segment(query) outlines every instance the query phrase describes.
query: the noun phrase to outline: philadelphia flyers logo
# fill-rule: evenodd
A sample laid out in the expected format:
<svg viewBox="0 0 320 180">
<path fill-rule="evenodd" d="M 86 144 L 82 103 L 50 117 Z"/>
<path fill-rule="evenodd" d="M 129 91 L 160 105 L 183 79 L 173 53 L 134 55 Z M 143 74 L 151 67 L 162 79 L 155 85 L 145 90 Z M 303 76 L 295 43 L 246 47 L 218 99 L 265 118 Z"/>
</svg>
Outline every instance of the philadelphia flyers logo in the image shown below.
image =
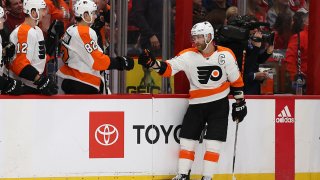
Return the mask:
<svg viewBox="0 0 320 180">
<path fill-rule="evenodd" d="M 202 84 L 207 84 L 209 80 L 209 79 L 213 81 L 217 81 L 221 79 L 222 75 L 222 69 L 218 66 L 200 66 L 202 67 L 197 67 L 198 71 L 198 76 L 199 80 L 198 81 Z"/>
<path fill-rule="evenodd" d="M 67 64 L 67 62 L 69 59 L 69 53 L 67 47 L 66 48 L 64 44 L 63 43 L 61 47 L 62 57 L 62 61 Z"/>
</svg>

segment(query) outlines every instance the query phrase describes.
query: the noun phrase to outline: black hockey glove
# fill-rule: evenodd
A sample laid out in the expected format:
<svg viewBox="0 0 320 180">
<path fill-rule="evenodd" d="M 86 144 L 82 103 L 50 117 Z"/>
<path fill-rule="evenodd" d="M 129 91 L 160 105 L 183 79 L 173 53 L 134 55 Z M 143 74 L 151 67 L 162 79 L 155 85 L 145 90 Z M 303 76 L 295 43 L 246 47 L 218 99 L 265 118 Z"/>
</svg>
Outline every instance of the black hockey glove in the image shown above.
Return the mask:
<svg viewBox="0 0 320 180">
<path fill-rule="evenodd" d="M 51 23 L 51 24 L 48 30 L 48 34 L 46 39 L 45 40 L 46 53 L 50 55 L 51 56 L 53 56 L 55 52 L 57 47 L 59 48 L 60 44 L 59 40 L 60 40 L 64 32 L 64 26 L 63 22 L 55 20 Z"/>
<path fill-rule="evenodd" d="M 4 94 L 15 95 L 21 95 L 22 93 L 22 82 L 19 80 L 17 80 L 9 78 L 10 79 L 7 79 L 8 84 L 6 86 L 3 91 Z"/>
<path fill-rule="evenodd" d="M 134 62 L 133 58 L 126 56 L 119 56 L 115 58 L 120 62 L 120 68 L 119 66 L 118 70 L 130 70 L 134 68 Z"/>
<path fill-rule="evenodd" d="M 33 83 L 36 85 L 37 85 L 37 89 L 40 90 L 41 94 L 46 95 L 48 96 L 57 94 L 58 92 L 58 88 L 54 81 L 52 79 L 47 77 L 43 75 L 42 74 L 38 80 Z"/>
<path fill-rule="evenodd" d="M 150 51 L 151 50 L 145 49 L 144 48 L 144 52 L 140 54 L 138 60 L 138 64 L 139 64 L 143 66 L 148 69 L 152 67 L 156 62 L 156 58 L 154 56 Z"/>
<path fill-rule="evenodd" d="M 239 99 L 238 101 L 240 102 L 236 102 L 232 104 L 232 117 L 233 121 L 239 122 L 239 123 L 243 121 L 244 118 L 247 114 L 247 109 L 245 99 Z"/>
<path fill-rule="evenodd" d="M 7 43 L 3 43 L 4 47 L 3 48 L 3 58 L 5 61 L 9 60 L 14 56 L 15 52 L 15 45 L 13 43 L 9 42 Z M 8 62 L 5 62 L 6 65 Z"/>
<path fill-rule="evenodd" d="M 96 18 L 91 26 L 91 28 L 97 32 L 98 34 L 100 30 L 105 24 L 104 17 L 100 15 L 101 16 L 99 16 Z"/>
<path fill-rule="evenodd" d="M 64 32 L 64 25 L 62 21 L 54 20 L 51 24 L 48 30 L 48 34 L 49 36 L 54 38 L 54 37 L 58 36 L 59 40 L 61 38 Z"/>
</svg>

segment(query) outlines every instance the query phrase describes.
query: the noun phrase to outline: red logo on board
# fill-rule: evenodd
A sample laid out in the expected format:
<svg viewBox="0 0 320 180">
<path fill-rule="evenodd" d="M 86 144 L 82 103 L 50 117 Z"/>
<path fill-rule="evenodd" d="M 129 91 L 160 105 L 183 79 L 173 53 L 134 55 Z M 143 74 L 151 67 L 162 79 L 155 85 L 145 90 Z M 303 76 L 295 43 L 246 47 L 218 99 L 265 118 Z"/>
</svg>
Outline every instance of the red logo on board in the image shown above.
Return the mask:
<svg viewBox="0 0 320 180">
<path fill-rule="evenodd" d="M 124 158 L 124 112 L 90 112 L 89 117 L 89 158 Z"/>
</svg>

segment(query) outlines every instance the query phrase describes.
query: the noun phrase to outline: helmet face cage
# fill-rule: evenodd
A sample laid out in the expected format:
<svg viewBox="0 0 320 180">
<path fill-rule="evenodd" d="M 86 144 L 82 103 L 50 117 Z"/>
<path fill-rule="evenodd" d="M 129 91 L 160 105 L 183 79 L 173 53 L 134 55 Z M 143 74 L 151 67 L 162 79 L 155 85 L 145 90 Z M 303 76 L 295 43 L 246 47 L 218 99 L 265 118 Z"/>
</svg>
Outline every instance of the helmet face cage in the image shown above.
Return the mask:
<svg viewBox="0 0 320 180">
<path fill-rule="evenodd" d="M 74 13 L 76 17 L 80 17 L 87 23 L 92 23 L 93 21 L 93 15 L 96 10 L 97 12 L 97 6 L 93 1 L 89 0 L 78 0 L 74 6 Z M 84 14 L 86 11 L 89 15 L 91 19 L 90 22 L 87 22 L 84 18 Z"/>
<path fill-rule="evenodd" d="M 201 22 L 194 25 L 191 30 L 191 36 L 202 35 L 204 36 L 205 40 L 205 42 L 208 44 L 209 43 L 213 40 L 214 36 L 214 31 L 212 26 L 209 22 L 205 21 L 206 22 Z M 209 34 L 211 34 L 211 39 L 209 39 Z"/>
<path fill-rule="evenodd" d="M 39 10 L 41 9 L 45 9 L 46 7 L 46 2 L 45 4 L 44 0 L 24 0 L 23 5 L 23 11 L 26 15 L 27 14 L 33 19 L 37 21 L 38 21 L 40 17 Z M 32 17 L 31 13 L 33 8 L 36 12 L 38 17 L 36 18 Z"/>
</svg>

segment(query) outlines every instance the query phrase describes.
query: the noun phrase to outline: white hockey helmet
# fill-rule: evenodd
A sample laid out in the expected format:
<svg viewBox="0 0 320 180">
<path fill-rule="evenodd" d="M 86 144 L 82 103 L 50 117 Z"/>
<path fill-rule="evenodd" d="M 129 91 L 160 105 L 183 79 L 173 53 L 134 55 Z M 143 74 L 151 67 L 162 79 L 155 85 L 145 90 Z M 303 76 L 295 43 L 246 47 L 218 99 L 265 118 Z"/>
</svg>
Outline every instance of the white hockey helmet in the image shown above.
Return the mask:
<svg viewBox="0 0 320 180">
<path fill-rule="evenodd" d="M 4 9 L 0 6 L 0 18 L 3 18 L 5 15 Z"/>
<path fill-rule="evenodd" d="M 6 15 L 3 8 L 0 6 L 0 23 L 4 23 L 6 20 Z"/>
<path fill-rule="evenodd" d="M 46 4 L 44 0 L 24 0 L 23 3 L 23 11 L 26 15 L 27 14 L 33 19 L 37 21 L 39 20 L 40 16 L 39 11 L 40 9 L 44 9 L 46 8 Z M 31 11 L 32 9 L 36 9 L 35 10 L 38 16 L 37 18 L 32 17 L 31 15 Z"/>
<path fill-rule="evenodd" d="M 207 21 L 203 22 L 201 22 L 194 25 L 191 30 L 191 36 L 200 35 L 204 35 L 206 43 L 208 41 L 208 34 L 211 34 L 211 40 L 209 40 L 211 42 L 213 40 L 214 36 L 214 30 L 211 24 Z"/>
<path fill-rule="evenodd" d="M 84 21 L 88 23 L 92 23 L 93 21 L 93 15 L 96 10 L 97 12 L 97 5 L 91 0 L 78 0 L 74 5 L 74 13 L 76 17 L 81 17 Z M 90 15 L 91 21 L 92 22 L 87 22 L 83 17 L 85 12 L 86 12 Z"/>
</svg>

